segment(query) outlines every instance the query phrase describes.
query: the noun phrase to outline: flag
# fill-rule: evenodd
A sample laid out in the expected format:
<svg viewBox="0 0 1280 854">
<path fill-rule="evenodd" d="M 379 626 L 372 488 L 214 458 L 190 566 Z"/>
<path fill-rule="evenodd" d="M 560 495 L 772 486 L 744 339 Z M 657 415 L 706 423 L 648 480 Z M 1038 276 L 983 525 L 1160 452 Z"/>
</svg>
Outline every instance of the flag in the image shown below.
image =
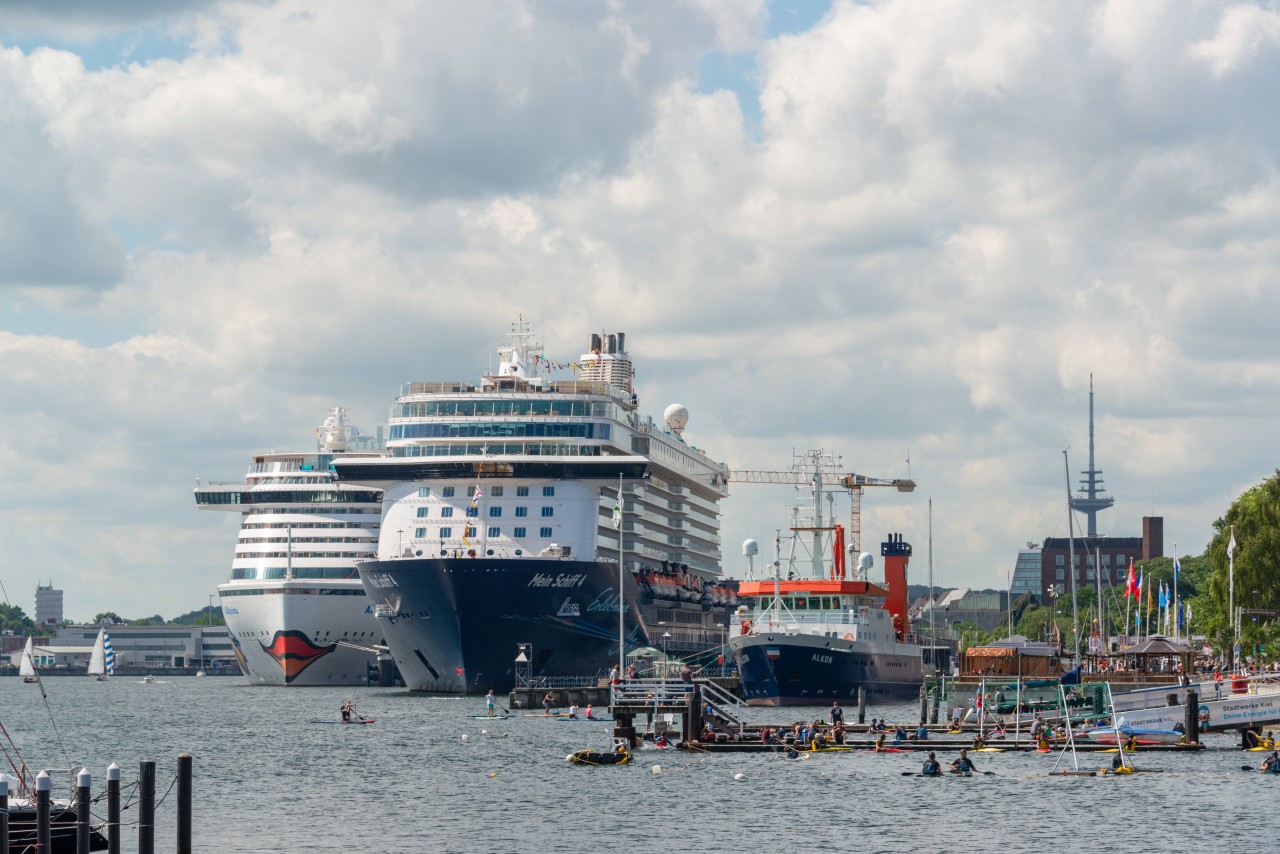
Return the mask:
<svg viewBox="0 0 1280 854">
<path fill-rule="evenodd" d="M 1137 594 L 1137 583 L 1134 568 L 1133 560 L 1131 559 L 1125 591 L 1125 598 L 1132 597 L 1136 598 Z"/>
<path fill-rule="evenodd" d="M 619 503 L 615 502 L 613 509 L 612 517 L 613 525 L 616 529 L 620 528 L 622 520 L 622 510 Z"/>
<path fill-rule="evenodd" d="M 474 492 L 472 499 L 471 506 L 473 508 L 477 507 L 478 501 L 484 496 L 479 483 L 477 483 Z"/>
<path fill-rule="evenodd" d="M 1153 611 L 1153 593 L 1152 589 L 1149 584 L 1147 588 L 1148 598 L 1148 606 L 1147 613 L 1148 619 Z"/>
<path fill-rule="evenodd" d="M 1233 558 L 1234 551 L 1236 546 L 1236 542 L 1234 536 L 1234 527 L 1232 525 L 1229 542 L 1227 546 L 1227 552 L 1229 559 Z"/>
<path fill-rule="evenodd" d="M 1137 584 L 1135 597 L 1134 597 L 1140 607 L 1141 601 L 1141 595 L 1143 590 L 1145 569 L 1140 569 Z"/>
</svg>

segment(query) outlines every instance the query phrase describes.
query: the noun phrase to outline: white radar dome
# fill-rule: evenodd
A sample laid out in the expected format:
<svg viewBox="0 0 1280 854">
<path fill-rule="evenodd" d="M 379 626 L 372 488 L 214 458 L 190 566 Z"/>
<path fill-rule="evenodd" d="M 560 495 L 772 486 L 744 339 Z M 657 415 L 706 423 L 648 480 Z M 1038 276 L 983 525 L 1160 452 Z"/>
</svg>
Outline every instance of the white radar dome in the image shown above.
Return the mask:
<svg viewBox="0 0 1280 854">
<path fill-rule="evenodd" d="M 858 565 L 861 570 L 868 571 L 872 568 L 874 563 L 873 556 L 869 553 L 863 552 L 858 559 Z"/>
<path fill-rule="evenodd" d="M 748 539 L 743 542 L 742 546 L 743 554 L 746 556 L 756 556 L 759 552 L 759 543 L 753 539 Z"/>
<path fill-rule="evenodd" d="M 681 435 L 689 419 L 689 414 L 688 410 L 684 405 L 676 403 L 670 405 L 665 409 L 663 418 L 667 427 L 677 436 Z"/>
</svg>

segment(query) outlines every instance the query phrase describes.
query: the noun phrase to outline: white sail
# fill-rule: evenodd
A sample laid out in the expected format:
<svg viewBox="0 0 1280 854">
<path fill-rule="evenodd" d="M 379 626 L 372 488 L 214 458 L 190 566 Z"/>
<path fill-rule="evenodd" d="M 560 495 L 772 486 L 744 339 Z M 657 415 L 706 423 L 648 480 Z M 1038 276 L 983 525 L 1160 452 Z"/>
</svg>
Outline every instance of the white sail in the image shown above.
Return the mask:
<svg viewBox="0 0 1280 854">
<path fill-rule="evenodd" d="M 33 639 L 29 636 L 26 645 L 22 654 L 19 672 L 21 676 L 34 678 L 36 675 L 33 659 Z"/>
<path fill-rule="evenodd" d="M 105 654 L 105 648 L 104 644 L 105 630 L 100 630 L 90 656 L 88 666 L 88 674 L 96 676 L 102 676 L 106 675 Z"/>
</svg>

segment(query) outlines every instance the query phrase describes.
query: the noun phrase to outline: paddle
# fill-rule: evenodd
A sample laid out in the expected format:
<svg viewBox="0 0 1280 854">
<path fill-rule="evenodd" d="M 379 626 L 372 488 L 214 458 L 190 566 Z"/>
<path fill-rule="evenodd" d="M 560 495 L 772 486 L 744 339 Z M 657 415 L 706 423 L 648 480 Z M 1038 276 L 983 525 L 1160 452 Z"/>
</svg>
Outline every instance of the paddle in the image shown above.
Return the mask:
<svg viewBox="0 0 1280 854">
<path fill-rule="evenodd" d="M 935 774 L 926 774 L 908 771 L 909 772 L 901 772 L 901 776 L 908 777 L 908 776 L 921 777 L 940 777 L 943 775 L 941 773 Z"/>
</svg>

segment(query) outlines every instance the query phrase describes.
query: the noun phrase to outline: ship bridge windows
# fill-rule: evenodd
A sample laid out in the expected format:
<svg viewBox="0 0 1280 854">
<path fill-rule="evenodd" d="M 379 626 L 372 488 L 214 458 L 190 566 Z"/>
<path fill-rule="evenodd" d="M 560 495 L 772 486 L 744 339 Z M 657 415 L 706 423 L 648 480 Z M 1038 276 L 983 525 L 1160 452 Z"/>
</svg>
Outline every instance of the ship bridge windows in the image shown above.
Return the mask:
<svg viewBox="0 0 1280 854">
<path fill-rule="evenodd" d="M 570 400 L 555 400 L 518 398 L 509 400 L 451 400 L 399 403 L 392 407 L 390 415 L 391 419 L 404 418 L 502 416 L 609 417 L 613 414 L 609 403 L 602 401 Z"/>
<path fill-rule="evenodd" d="M 441 438 L 575 438 L 607 440 L 611 439 L 611 425 L 591 422 L 551 423 L 531 422 L 465 423 L 401 423 L 389 425 L 389 437 L 390 441 Z"/>
<path fill-rule="evenodd" d="M 585 445 L 576 443 L 548 441 L 538 442 L 488 442 L 460 442 L 444 444 L 418 444 L 397 446 L 392 449 L 392 456 L 399 458 L 467 456 L 562 456 L 595 457 L 601 456 L 600 445 Z M 231 501 L 222 503 L 237 503 Z"/>
</svg>

